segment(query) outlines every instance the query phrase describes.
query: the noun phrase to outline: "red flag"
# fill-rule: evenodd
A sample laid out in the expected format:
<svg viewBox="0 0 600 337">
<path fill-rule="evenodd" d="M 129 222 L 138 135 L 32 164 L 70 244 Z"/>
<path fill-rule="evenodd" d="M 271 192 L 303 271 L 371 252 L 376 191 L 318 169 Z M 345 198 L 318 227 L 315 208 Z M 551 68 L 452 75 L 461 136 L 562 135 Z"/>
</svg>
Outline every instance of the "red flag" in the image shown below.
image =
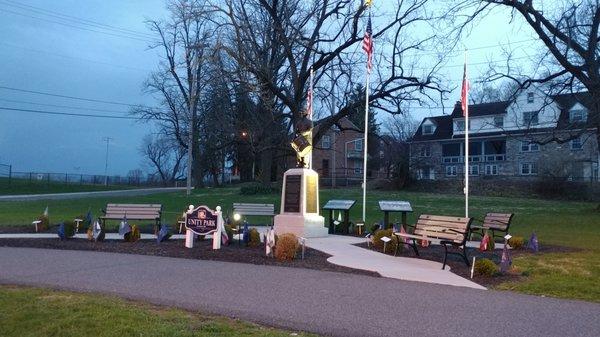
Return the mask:
<svg viewBox="0 0 600 337">
<path fill-rule="evenodd" d="M 371 71 L 372 65 L 373 52 L 374 48 L 373 42 L 372 31 L 371 17 L 369 12 L 369 16 L 368 21 L 363 40 L 362 49 L 366 52 L 367 56 L 367 70 L 370 74 Z"/>
<path fill-rule="evenodd" d="M 488 250 L 488 246 L 490 239 L 490 238 L 487 232 L 486 232 L 482 239 L 482 240 L 480 243 L 480 248 L 479 246 L 480 251 L 484 251 Z"/>
<path fill-rule="evenodd" d="M 400 229 L 400 233 L 403 234 L 407 234 L 403 225 L 401 225 Z M 409 243 L 409 239 L 405 237 L 403 240 L 405 244 L 406 242 L 407 244 Z"/>
<path fill-rule="evenodd" d="M 467 68 L 466 59 L 465 61 L 464 68 L 464 72 L 462 84 L 461 95 L 461 106 L 463 114 L 464 117 L 468 117 L 468 98 L 469 84 L 467 74 Z"/>
</svg>

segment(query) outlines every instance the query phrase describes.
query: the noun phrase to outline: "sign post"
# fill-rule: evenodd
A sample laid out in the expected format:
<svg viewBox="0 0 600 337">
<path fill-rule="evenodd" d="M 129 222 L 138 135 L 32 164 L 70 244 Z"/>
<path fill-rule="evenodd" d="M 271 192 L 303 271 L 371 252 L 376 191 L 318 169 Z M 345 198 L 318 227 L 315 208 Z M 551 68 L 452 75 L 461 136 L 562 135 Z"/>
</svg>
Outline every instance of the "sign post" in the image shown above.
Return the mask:
<svg viewBox="0 0 600 337">
<path fill-rule="evenodd" d="M 221 207 L 217 206 L 215 212 L 206 206 L 199 206 L 195 208 L 191 204 L 185 216 L 186 235 L 185 244 L 185 248 L 193 248 L 195 235 L 206 235 L 212 233 L 213 239 L 213 249 L 221 249 L 221 238 L 223 222 Z"/>
</svg>

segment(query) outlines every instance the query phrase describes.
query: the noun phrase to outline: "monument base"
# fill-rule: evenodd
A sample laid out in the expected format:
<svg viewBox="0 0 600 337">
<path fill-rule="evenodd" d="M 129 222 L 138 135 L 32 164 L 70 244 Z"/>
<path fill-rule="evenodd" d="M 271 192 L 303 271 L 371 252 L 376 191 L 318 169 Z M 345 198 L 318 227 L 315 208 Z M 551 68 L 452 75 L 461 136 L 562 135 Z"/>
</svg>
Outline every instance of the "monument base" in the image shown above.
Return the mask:
<svg viewBox="0 0 600 337">
<path fill-rule="evenodd" d="M 324 227 L 324 219 L 322 216 L 314 214 L 280 214 L 275 216 L 274 221 L 274 229 L 277 235 L 280 235 L 286 233 L 292 233 L 300 237 L 309 238 L 320 237 L 324 237 L 328 235 L 328 228 Z"/>
</svg>

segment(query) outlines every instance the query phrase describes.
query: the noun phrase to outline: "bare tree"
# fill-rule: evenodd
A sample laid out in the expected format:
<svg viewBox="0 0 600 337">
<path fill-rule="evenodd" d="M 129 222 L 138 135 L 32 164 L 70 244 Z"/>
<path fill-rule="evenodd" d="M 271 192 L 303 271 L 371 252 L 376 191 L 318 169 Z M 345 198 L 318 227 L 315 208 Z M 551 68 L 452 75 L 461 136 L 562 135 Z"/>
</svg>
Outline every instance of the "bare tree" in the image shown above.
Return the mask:
<svg viewBox="0 0 600 337">
<path fill-rule="evenodd" d="M 360 45 L 362 41 L 367 18 L 365 6 L 355 7 L 355 1 L 346 0 L 338 1 L 221 0 L 213 2 L 213 9 L 220 14 L 217 19 L 227 33 L 220 46 L 236 61 L 239 71 L 245 75 L 238 78 L 255 91 L 260 106 L 258 117 L 266 130 L 278 130 L 274 138 L 266 138 L 265 148 L 281 146 L 281 129 L 289 131 L 304 109 L 311 69 L 315 72 L 316 97 L 321 99 L 334 95 L 340 98 L 334 113 L 323 121 L 323 126 L 313 136 L 316 142 L 327 129 L 359 107 L 361 102 L 350 102 L 346 98 L 356 84 L 362 82 L 365 65 Z M 372 78 L 371 107 L 395 114 L 402 112 L 401 106 L 413 101 L 420 103 L 433 100 L 445 92 L 436 73 L 439 63 L 435 62 L 425 69 L 418 67 L 419 60 L 408 55 L 438 41 L 439 33 L 430 26 L 437 17 L 427 10 L 428 0 L 396 1 L 392 11 L 375 18 L 373 37 L 376 42 L 375 69 Z"/>
<path fill-rule="evenodd" d="M 158 174 L 163 184 L 165 185 L 183 177 L 185 168 L 184 160 L 186 153 L 185 149 L 180 146 L 173 141 L 164 136 L 159 136 L 147 135 L 144 139 L 140 151 L 154 171 L 153 174 Z"/>
<path fill-rule="evenodd" d="M 544 48 L 535 61 L 537 68 L 529 74 L 516 73 L 509 59 L 505 69 L 491 71 L 490 80 L 505 78 L 511 79 L 518 84 L 520 88 L 526 88 L 532 85 L 542 85 L 551 100 L 559 94 L 571 94 L 589 109 L 586 123 L 577 122 L 566 125 L 550 136 L 536 141 L 542 144 L 552 142 L 563 143 L 590 132 L 594 134 L 600 151 L 600 50 L 599 45 L 600 5 L 598 1 L 584 0 L 569 0 L 537 2 L 530 0 L 489 0 L 479 1 L 469 0 L 460 2 L 457 8 L 472 10 L 474 14 L 470 19 L 488 14 L 493 8 L 502 7 L 509 9 L 511 14 L 509 19 L 512 24 L 520 19 L 537 35 Z M 581 91 L 588 94 L 581 95 Z"/>
</svg>

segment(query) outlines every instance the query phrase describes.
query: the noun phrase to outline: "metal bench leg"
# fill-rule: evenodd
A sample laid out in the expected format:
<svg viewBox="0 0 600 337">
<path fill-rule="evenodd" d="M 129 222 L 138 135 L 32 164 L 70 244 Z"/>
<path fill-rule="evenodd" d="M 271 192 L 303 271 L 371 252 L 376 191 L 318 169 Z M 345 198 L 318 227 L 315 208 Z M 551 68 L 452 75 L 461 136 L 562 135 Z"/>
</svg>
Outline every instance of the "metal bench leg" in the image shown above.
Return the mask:
<svg viewBox="0 0 600 337">
<path fill-rule="evenodd" d="M 461 255 L 463 258 L 467 266 L 470 267 L 470 263 L 467 256 L 466 246 L 463 246 L 462 251 L 463 251 Z"/>
<path fill-rule="evenodd" d="M 442 270 L 445 270 L 445 268 L 447 260 L 448 252 L 447 246 L 444 242 L 443 246 L 444 246 L 445 253 L 444 257 Z"/>
<path fill-rule="evenodd" d="M 413 241 L 411 245 L 411 246 L 413 249 L 416 255 L 416 256 L 420 256 L 417 248 L 416 240 L 414 239 L 411 240 Z"/>
</svg>

